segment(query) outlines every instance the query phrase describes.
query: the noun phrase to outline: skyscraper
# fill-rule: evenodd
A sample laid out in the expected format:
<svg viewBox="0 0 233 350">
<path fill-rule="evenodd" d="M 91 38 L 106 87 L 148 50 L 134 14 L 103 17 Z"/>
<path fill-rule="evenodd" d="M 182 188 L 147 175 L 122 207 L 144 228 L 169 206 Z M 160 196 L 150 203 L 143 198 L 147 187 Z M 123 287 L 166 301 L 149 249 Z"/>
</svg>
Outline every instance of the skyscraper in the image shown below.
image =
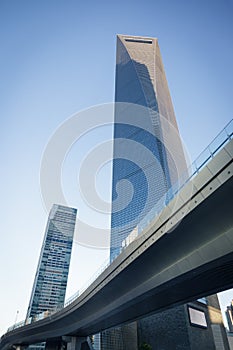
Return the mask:
<svg viewBox="0 0 233 350">
<path fill-rule="evenodd" d="M 186 162 L 166 79 L 157 39 L 152 38 L 117 35 L 117 52 L 115 94 L 114 144 L 113 153 L 112 211 L 111 220 L 111 234 L 110 257 L 112 261 L 120 254 L 122 247 L 134 238 L 135 232 L 139 234 L 148 217 L 152 216 L 164 205 L 169 201 L 171 192 L 186 171 Z M 143 343 L 151 345 L 153 349 L 213 349 L 217 343 L 221 343 L 221 349 L 229 349 L 221 318 L 217 295 L 205 299 L 204 304 L 202 300 L 172 308 L 163 312 L 147 317 L 127 325 L 104 331 L 101 335 L 101 350 L 137 350 Z M 197 316 L 202 320 L 195 323 L 191 320 Z M 213 318 L 214 313 L 218 315 L 217 321 Z"/>
<path fill-rule="evenodd" d="M 179 179 L 179 175 L 187 168 L 175 116 L 163 66 L 157 39 L 152 38 L 117 35 L 115 96 L 114 144 L 113 153 L 112 213 L 111 220 L 111 250 L 110 255 L 112 261 L 120 252 L 122 243 L 134 228 L 138 226 L 144 218 L 159 201 L 166 203 L 168 199 L 168 191 Z"/>
<path fill-rule="evenodd" d="M 27 318 L 32 317 L 47 310 L 53 309 L 58 306 L 63 306 L 64 304 L 71 254 L 77 210 L 76 209 L 54 204 L 50 212 L 46 228 L 43 242 L 38 264 L 27 313 Z"/>
</svg>

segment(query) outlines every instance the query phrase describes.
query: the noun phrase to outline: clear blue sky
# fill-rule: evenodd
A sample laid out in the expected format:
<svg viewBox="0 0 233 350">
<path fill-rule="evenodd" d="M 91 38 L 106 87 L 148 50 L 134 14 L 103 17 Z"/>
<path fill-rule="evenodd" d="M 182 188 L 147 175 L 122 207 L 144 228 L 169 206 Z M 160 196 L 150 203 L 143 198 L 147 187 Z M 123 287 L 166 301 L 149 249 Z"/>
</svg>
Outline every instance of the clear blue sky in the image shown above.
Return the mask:
<svg viewBox="0 0 233 350">
<path fill-rule="evenodd" d="M 158 38 L 180 132 L 193 160 L 206 147 L 217 134 L 232 118 L 233 75 L 232 71 L 233 53 L 233 0 L 171 0 L 119 1 L 29 0 L 0 0 L 0 74 L 1 162 L 1 246 L 0 260 L 1 278 L 0 319 L 0 335 L 4 332 L 8 326 L 14 323 L 16 311 L 19 310 L 19 320 L 24 318 L 30 295 L 47 218 L 47 214 L 42 203 L 39 180 L 41 159 L 48 140 L 59 125 L 76 112 L 94 105 L 113 101 L 114 93 L 115 55 L 116 34 L 143 35 Z M 75 244 L 68 293 L 75 292 L 96 269 L 107 256 L 107 250 L 88 249 Z M 229 291 L 226 300 L 230 303 L 233 293 Z M 75 194 L 76 184 L 72 183 L 74 175 L 70 179 Z"/>
</svg>

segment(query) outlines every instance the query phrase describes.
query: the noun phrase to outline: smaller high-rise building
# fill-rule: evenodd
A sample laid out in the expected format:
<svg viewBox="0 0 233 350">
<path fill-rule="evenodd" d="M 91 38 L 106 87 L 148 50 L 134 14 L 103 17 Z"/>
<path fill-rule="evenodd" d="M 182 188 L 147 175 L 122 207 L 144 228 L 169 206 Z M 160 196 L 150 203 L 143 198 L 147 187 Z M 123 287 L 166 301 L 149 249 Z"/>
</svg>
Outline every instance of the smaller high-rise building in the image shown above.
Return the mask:
<svg viewBox="0 0 233 350">
<path fill-rule="evenodd" d="M 42 246 L 32 291 L 27 314 L 27 318 L 33 317 L 38 314 L 64 305 L 65 296 L 70 262 L 73 240 L 76 219 L 77 209 L 54 204 L 50 212 L 45 232 L 44 240 Z"/>
</svg>

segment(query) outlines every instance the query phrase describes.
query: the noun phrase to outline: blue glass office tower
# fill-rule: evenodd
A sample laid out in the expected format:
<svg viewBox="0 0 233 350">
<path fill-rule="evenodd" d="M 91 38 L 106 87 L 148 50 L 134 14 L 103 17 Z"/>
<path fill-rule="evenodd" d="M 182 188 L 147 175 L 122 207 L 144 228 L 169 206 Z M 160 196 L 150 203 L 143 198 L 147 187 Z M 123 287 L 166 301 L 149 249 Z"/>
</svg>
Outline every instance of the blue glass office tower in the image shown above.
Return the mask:
<svg viewBox="0 0 233 350">
<path fill-rule="evenodd" d="M 64 304 L 70 261 L 76 218 L 77 210 L 73 208 L 54 204 L 50 212 L 46 228 L 38 265 L 32 291 L 27 314 L 27 318 L 32 317 L 47 310 L 51 310 L 58 306 L 63 306 Z"/>
<path fill-rule="evenodd" d="M 120 252 L 123 241 L 137 225 L 140 233 L 140 224 L 149 212 L 160 202 L 165 202 L 169 199 L 167 192 L 179 179 L 179 175 L 187 168 L 170 95 L 163 66 L 157 39 L 152 38 L 117 35 L 117 41 L 115 95 L 114 144 L 113 151 L 112 213 L 111 218 L 111 236 L 110 255 L 112 261 Z"/>
<path fill-rule="evenodd" d="M 161 203 L 167 204 L 170 194 L 169 188 L 174 188 L 177 182 L 186 170 L 186 164 L 163 66 L 157 39 L 144 37 L 137 37 L 117 35 L 117 62 L 116 66 L 114 142 L 111 229 L 111 237 L 110 256 L 112 261 L 120 253 L 123 242 L 130 241 L 134 232 L 140 233 L 141 227 L 160 207 Z M 145 343 L 151 345 L 153 349 L 181 349 L 185 350 L 194 349 L 214 349 L 217 342 L 222 344 L 222 349 L 228 349 L 227 340 L 219 333 L 224 332 L 224 328 L 220 321 L 218 325 L 214 325 L 213 314 L 217 314 L 221 320 L 220 309 L 216 295 L 207 297 L 207 304 L 199 301 L 175 307 L 128 324 L 104 331 L 100 336 L 101 350 L 137 350 Z M 198 328 L 198 325 L 191 325 L 189 321 L 189 314 L 198 310 L 206 320 L 206 328 Z"/>
<path fill-rule="evenodd" d="M 133 231 L 140 233 L 142 224 L 150 213 L 159 209 L 160 205 L 167 202 L 169 198 L 168 190 L 179 180 L 179 175 L 186 170 L 186 164 L 172 103 L 166 79 L 157 39 L 153 38 L 118 35 L 117 40 L 116 65 L 114 130 L 113 161 L 112 200 L 110 256 L 112 262 L 121 252 L 123 242 L 132 235 Z M 101 333 L 101 350 L 134 350 L 138 349 L 138 335 L 141 322 L 133 322 Z"/>
</svg>

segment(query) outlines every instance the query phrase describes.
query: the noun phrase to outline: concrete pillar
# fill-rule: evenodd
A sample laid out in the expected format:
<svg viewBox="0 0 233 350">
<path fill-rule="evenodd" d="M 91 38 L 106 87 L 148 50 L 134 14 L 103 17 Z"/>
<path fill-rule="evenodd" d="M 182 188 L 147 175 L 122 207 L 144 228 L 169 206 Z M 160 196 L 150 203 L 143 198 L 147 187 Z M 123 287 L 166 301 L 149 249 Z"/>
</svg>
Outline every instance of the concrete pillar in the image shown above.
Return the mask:
<svg viewBox="0 0 233 350">
<path fill-rule="evenodd" d="M 61 339 L 57 340 L 48 340 L 46 343 L 45 350 L 62 350 L 63 348 L 63 343 Z"/>
<path fill-rule="evenodd" d="M 87 337 L 87 345 L 88 345 L 90 350 L 94 350 L 91 340 L 91 338 L 89 337 Z"/>
<path fill-rule="evenodd" d="M 93 350 L 93 348 L 90 340 L 89 337 L 71 337 L 70 341 L 68 342 L 67 343 L 67 350 Z"/>
</svg>

